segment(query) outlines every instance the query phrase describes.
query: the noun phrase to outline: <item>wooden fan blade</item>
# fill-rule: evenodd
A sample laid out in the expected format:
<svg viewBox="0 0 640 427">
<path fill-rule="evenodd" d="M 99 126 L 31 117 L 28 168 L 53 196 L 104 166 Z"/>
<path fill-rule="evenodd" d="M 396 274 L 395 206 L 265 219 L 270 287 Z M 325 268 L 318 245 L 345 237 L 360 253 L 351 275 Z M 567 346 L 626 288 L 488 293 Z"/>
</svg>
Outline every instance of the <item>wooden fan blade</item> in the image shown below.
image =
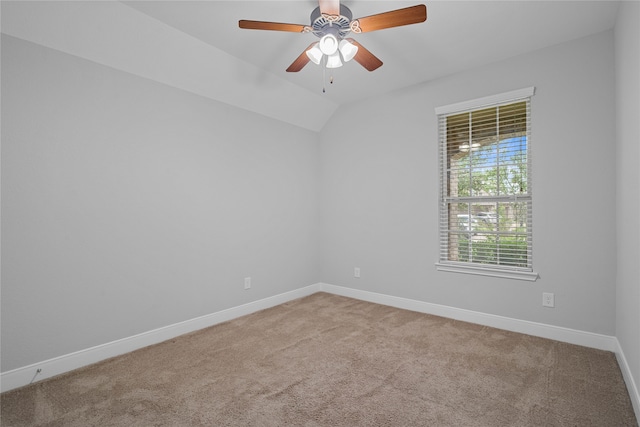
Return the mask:
<svg viewBox="0 0 640 427">
<path fill-rule="evenodd" d="M 426 21 L 427 15 L 426 6 L 422 4 L 414 6 L 369 16 L 367 17 L 357 19 L 361 32 L 369 32 L 394 27 L 408 25 Z"/>
<path fill-rule="evenodd" d="M 308 46 L 296 60 L 285 70 L 288 72 L 297 72 L 301 70 L 310 60 L 306 53 L 307 51 L 313 47 L 316 43 L 316 41 Z"/>
<path fill-rule="evenodd" d="M 373 71 L 383 65 L 383 62 L 374 55 L 359 43 L 351 38 L 346 39 L 356 46 L 357 46 L 358 50 L 354 58 L 359 64 L 369 71 Z"/>
<path fill-rule="evenodd" d="M 340 15 L 340 0 L 319 0 L 319 6 L 321 14 L 336 15 Z"/>
<path fill-rule="evenodd" d="M 266 30 L 278 31 L 295 32 L 303 32 L 305 25 L 282 23 L 278 23 L 261 21 L 243 20 L 239 20 L 239 27 L 243 29 Z"/>
</svg>

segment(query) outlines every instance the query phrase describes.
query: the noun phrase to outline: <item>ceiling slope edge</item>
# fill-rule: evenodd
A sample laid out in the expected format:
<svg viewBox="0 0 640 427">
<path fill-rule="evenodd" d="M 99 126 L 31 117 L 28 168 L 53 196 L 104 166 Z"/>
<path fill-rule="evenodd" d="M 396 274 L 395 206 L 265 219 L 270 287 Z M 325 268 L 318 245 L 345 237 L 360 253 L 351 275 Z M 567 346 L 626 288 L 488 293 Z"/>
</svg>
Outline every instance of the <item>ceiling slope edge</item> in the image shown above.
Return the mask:
<svg viewBox="0 0 640 427">
<path fill-rule="evenodd" d="M 338 107 L 335 103 L 235 57 L 117 1 L 101 2 L 86 1 L 71 2 L 45 1 L 2 2 L 2 32 L 12 36 L 177 88 L 316 132 L 320 131 Z"/>
</svg>

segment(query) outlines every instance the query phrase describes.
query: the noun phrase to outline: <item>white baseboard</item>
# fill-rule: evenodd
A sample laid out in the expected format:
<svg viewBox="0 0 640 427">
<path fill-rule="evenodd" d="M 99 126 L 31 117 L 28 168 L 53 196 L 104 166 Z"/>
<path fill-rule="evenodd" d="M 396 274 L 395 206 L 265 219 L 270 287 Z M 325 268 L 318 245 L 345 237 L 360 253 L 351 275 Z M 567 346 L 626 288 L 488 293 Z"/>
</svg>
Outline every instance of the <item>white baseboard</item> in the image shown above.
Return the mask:
<svg viewBox="0 0 640 427">
<path fill-rule="evenodd" d="M 320 286 L 322 291 L 366 301 L 395 307 L 444 317 L 521 333 L 555 340 L 588 347 L 615 352 L 617 348 L 617 341 L 615 337 L 528 321 L 510 318 L 463 309 L 377 293 L 321 283 Z"/>
<path fill-rule="evenodd" d="M 54 376 L 113 357 L 174 338 L 178 336 L 208 327 L 287 302 L 292 300 L 310 295 L 320 291 L 320 283 L 309 286 L 231 308 L 139 334 L 79 351 L 12 370 L 0 374 L 0 391 L 3 392 Z"/>
<path fill-rule="evenodd" d="M 640 420 L 640 392 L 638 388 L 638 384 L 635 382 L 623 350 L 619 342 L 616 337 L 616 342 L 617 348 L 615 353 L 628 391 L 629 393 L 637 420 Z"/>
</svg>

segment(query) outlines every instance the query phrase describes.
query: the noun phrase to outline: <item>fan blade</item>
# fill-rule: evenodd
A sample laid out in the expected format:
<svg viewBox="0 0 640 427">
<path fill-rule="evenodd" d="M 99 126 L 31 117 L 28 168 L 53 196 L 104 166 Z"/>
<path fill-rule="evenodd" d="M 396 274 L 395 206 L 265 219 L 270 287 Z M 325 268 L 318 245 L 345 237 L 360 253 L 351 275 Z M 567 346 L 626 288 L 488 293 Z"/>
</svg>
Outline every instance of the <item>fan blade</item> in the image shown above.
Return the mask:
<svg viewBox="0 0 640 427">
<path fill-rule="evenodd" d="M 286 70 L 288 72 L 297 72 L 301 70 L 310 60 L 306 53 L 307 51 L 313 47 L 316 43 L 315 41 L 314 43 L 310 44 L 302 53 Z"/>
<path fill-rule="evenodd" d="M 319 6 L 321 14 L 334 15 L 340 15 L 340 0 L 319 0 Z"/>
<path fill-rule="evenodd" d="M 278 23 L 261 21 L 243 20 L 239 20 L 239 27 L 243 29 L 266 30 L 280 31 L 293 32 L 303 32 L 305 25 L 282 23 Z"/>
<path fill-rule="evenodd" d="M 357 19 L 361 32 L 369 32 L 394 27 L 408 25 L 426 21 L 427 15 L 426 6 L 422 4 L 414 6 L 369 16 L 367 17 Z"/>
<path fill-rule="evenodd" d="M 355 62 L 356 61 L 366 69 L 369 71 L 373 71 L 383 65 L 383 62 L 370 52 L 366 49 L 359 43 L 351 38 L 346 39 L 357 47 L 359 49 L 354 57 Z"/>
</svg>

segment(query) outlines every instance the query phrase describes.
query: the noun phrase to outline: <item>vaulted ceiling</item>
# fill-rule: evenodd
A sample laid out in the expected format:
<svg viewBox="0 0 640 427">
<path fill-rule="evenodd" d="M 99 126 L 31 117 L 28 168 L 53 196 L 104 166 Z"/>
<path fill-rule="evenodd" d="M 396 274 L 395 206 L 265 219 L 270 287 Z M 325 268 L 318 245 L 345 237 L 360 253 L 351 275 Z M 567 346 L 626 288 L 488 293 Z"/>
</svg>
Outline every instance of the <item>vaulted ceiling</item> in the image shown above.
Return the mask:
<svg viewBox="0 0 640 427">
<path fill-rule="evenodd" d="M 310 12 L 318 5 L 316 0 L 263 1 L 124 1 L 109 0 L 105 1 L 33 1 L 21 2 L 1 1 L 2 33 L 74 55 L 315 131 L 320 130 L 340 105 L 384 93 L 613 28 L 619 2 L 607 1 L 389 1 L 343 0 L 357 18 L 423 3 L 427 6 L 427 22 L 354 35 L 355 39 L 383 61 L 384 65 L 371 73 L 353 61 L 324 75 L 321 67 L 309 62 L 299 73 L 286 73 L 285 69 L 316 37 L 312 34 L 238 29 L 238 20 L 246 19 L 309 25 Z"/>
</svg>

